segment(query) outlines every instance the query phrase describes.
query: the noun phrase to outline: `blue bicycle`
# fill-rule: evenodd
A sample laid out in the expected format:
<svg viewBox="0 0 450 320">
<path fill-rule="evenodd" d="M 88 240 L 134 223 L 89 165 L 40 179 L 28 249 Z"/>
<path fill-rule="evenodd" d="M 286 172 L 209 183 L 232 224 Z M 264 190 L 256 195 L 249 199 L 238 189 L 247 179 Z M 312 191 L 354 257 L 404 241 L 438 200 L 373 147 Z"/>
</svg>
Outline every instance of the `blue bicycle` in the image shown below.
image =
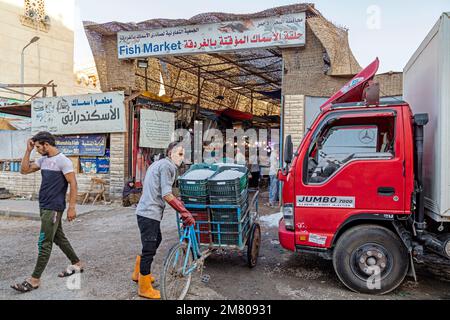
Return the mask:
<svg viewBox="0 0 450 320">
<path fill-rule="evenodd" d="M 212 252 L 208 249 L 203 252 L 201 252 L 194 226 L 184 228 L 184 230 L 179 243 L 172 247 L 167 256 L 163 267 L 161 279 L 161 294 L 163 300 L 183 300 L 188 292 L 192 278 L 192 273 L 197 270 L 201 272 L 203 269 L 204 261 Z"/>
<path fill-rule="evenodd" d="M 163 300 L 182 300 L 186 297 L 191 284 L 193 271 L 197 271 L 202 274 L 205 261 L 213 252 L 220 249 L 231 250 L 244 250 L 247 246 L 247 258 L 249 268 L 256 267 L 261 241 L 261 229 L 257 221 L 258 217 L 258 200 L 259 192 L 255 192 L 249 206 L 243 210 L 239 205 L 185 205 L 189 209 L 202 209 L 212 211 L 211 217 L 206 220 L 196 219 L 196 226 L 186 227 L 181 227 L 181 222 L 178 213 L 177 218 L 180 241 L 171 248 L 165 260 L 161 276 L 161 296 Z M 214 219 L 214 209 L 224 209 L 235 210 L 235 221 L 230 222 L 229 216 L 222 215 L 222 220 Z M 205 277 L 201 279 L 206 282 Z"/>
</svg>

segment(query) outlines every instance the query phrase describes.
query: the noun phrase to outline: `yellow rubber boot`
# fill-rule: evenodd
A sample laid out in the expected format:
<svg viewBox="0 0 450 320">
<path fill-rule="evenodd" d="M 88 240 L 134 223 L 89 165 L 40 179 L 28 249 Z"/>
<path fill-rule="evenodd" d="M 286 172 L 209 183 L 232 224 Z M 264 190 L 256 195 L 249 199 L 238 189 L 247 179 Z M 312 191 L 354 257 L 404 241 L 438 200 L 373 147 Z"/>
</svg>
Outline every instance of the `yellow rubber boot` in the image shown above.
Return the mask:
<svg viewBox="0 0 450 320">
<path fill-rule="evenodd" d="M 137 256 L 134 269 L 132 276 L 132 280 L 135 282 L 138 282 L 140 273 L 140 268 L 141 256 Z M 153 283 L 157 280 L 151 275 L 150 274 L 151 279 L 151 283 Z"/>
<path fill-rule="evenodd" d="M 140 273 L 138 282 L 139 286 L 138 292 L 139 296 L 144 298 L 151 299 L 161 299 L 160 291 L 156 290 L 152 287 L 151 281 L 151 277 L 150 275 L 146 276 L 141 275 Z"/>
<path fill-rule="evenodd" d="M 140 266 L 141 256 L 137 256 L 133 273 L 132 274 L 132 279 L 134 282 L 138 282 L 139 278 L 140 270 Z"/>
</svg>

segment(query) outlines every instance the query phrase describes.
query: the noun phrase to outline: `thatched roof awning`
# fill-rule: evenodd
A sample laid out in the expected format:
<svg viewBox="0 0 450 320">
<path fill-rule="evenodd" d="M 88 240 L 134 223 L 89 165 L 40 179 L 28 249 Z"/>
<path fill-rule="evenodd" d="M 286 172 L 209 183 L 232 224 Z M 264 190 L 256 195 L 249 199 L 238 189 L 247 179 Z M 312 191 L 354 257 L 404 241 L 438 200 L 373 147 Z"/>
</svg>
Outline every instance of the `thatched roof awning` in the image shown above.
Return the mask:
<svg viewBox="0 0 450 320">
<path fill-rule="evenodd" d="M 321 42 L 326 50 L 330 60 L 331 67 L 327 74 L 331 76 L 350 76 L 359 73 L 362 69 L 352 52 L 349 45 L 347 31 L 337 27 L 321 16 L 318 16 L 307 19 L 307 25 Z"/>
<path fill-rule="evenodd" d="M 128 23 L 116 22 L 116 21 L 100 24 L 88 21 L 84 22 L 85 29 L 104 35 L 114 35 L 119 32 L 124 31 L 141 31 L 165 28 L 184 26 L 203 24 L 216 23 L 239 20 L 265 18 L 280 15 L 296 13 L 302 12 L 306 12 L 307 17 L 315 16 L 321 14 L 314 8 L 314 4 L 308 3 L 303 3 L 301 4 L 287 5 L 269 9 L 257 13 L 249 14 L 239 14 L 219 13 L 215 12 L 211 13 L 205 13 L 199 14 L 189 19 L 152 19 L 137 23 L 132 22 Z"/>
</svg>

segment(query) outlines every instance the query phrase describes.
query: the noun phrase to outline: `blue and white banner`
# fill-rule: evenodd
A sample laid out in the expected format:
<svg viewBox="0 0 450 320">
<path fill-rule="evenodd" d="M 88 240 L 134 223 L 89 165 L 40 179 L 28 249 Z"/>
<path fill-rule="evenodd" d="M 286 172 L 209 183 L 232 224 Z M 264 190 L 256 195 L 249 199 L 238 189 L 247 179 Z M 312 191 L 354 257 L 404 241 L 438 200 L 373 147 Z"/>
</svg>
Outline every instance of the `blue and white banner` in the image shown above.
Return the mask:
<svg viewBox="0 0 450 320">
<path fill-rule="evenodd" d="M 106 148 L 106 135 L 86 135 L 84 136 L 60 136 L 56 138 L 56 145 L 61 152 L 67 156 L 105 156 Z"/>
<path fill-rule="evenodd" d="M 304 12 L 265 18 L 226 22 L 210 24 L 192 25 L 144 31 L 118 32 L 118 59 L 125 59 L 143 57 L 171 55 L 208 53 L 224 51 L 232 51 L 274 47 L 305 46 L 305 26 L 306 16 Z"/>
</svg>

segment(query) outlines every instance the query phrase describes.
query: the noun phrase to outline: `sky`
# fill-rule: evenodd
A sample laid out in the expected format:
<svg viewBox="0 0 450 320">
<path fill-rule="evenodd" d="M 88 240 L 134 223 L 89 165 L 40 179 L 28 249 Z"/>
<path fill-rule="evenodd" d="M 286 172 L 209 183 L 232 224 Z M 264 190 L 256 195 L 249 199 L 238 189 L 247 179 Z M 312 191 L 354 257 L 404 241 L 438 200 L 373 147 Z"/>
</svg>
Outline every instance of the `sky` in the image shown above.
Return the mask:
<svg viewBox="0 0 450 320">
<path fill-rule="evenodd" d="M 363 68 L 379 56 L 381 64 L 379 72 L 402 71 L 410 58 L 431 29 L 438 20 L 442 12 L 450 12 L 450 0 L 429 0 L 425 1 L 415 0 L 315 0 L 310 0 L 323 16 L 337 25 L 348 28 L 350 46 L 356 58 Z M 75 66 L 79 67 L 87 64 L 93 60 L 89 45 L 81 21 L 91 21 L 100 23 L 113 21 L 126 22 L 138 22 L 158 18 L 166 18 L 170 19 L 181 18 L 187 19 L 199 13 L 212 12 L 241 13 L 253 13 L 278 6 L 299 3 L 299 1 L 266 0 L 96 0 L 76 0 L 75 57 Z"/>
</svg>

